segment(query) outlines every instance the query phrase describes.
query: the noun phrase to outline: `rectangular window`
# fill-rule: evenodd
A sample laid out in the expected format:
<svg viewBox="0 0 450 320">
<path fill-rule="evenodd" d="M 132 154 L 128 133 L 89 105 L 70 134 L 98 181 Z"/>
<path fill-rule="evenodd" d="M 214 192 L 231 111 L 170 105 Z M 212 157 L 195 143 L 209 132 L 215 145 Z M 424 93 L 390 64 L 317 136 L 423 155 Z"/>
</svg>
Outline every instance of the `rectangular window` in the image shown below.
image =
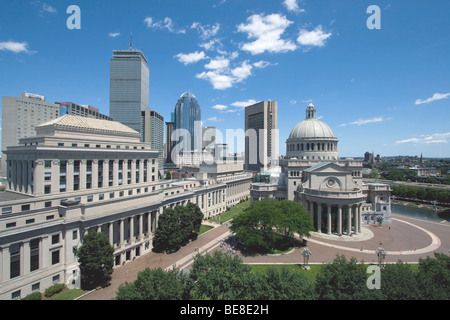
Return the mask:
<svg viewBox="0 0 450 320">
<path fill-rule="evenodd" d="M 45 185 L 44 188 L 44 194 L 50 194 L 51 192 L 51 186 L 49 185 Z"/>
<path fill-rule="evenodd" d="M 6 228 L 12 228 L 16 226 L 16 222 L 11 222 L 13 223 L 8 223 L 6 224 Z"/>
<path fill-rule="evenodd" d="M 72 239 L 75 240 L 77 239 L 77 230 L 74 230 L 72 234 Z"/>
<path fill-rule="evenodd" d="M 99 194 L 99 200 L 104 200 L 104 194 Z"/>
<path fill-rule="evenodd" d="M 35 219 L 28 219 L 27 221 L 26 219 L 26 224 L 31 224 L 35 222 Z"/>
<path fill-rule="evenodd" d="M 52 236 L 52 245 L 55 244 L 56 244 L 60 242 L 59 237 L 60 239 L 59 234 L 56 234 Z"/>
<path fill-rule="evenodd" d="M 25 204 L 27 205 L 22 205 L 21 208 L 22 211 L 26 211 L 30 210 L 30 204 Z"/>
<path fill-rule="evenodd" d="M 44 163 L 44 167 L 47 168 L 51 168 L 51 162 L 53 161 L 49 160 L 45 160 Z"/>
<path fill-rule="evenodd" d="M 52 265 L 58 264 L 60 261 L 60 251 L 58 250 L 52 252 Z"/>
<path fill-rule="evenodd" d="M 20 244 L 14 244 L 10 246 L 10 279 L 20 276 Z"/>
<path fill-rule="evenodd" d="M 2 210 L 2 214 L 7 214 L 12 213 L 12 207 L 3 207 Z"/>
<path fill-rule="evenodd" d="M 47 201 L 46 203 L 45 201 L 45 206 L 46 208 L 51 207 L 52 203 L 51 201 Z"/>
<path fill-rule="evenodd" d="M 88 195 L 87 198 L 87 202 L 92 202 L 93 200 L 93 195 Z"/>
<path fill-rule="evenodd" d="M 30 241 L 30 271 L 33 271 L 39 269 L 39 244 L 40 240 L 38 239 L 34 239 Z"/>
</svg>

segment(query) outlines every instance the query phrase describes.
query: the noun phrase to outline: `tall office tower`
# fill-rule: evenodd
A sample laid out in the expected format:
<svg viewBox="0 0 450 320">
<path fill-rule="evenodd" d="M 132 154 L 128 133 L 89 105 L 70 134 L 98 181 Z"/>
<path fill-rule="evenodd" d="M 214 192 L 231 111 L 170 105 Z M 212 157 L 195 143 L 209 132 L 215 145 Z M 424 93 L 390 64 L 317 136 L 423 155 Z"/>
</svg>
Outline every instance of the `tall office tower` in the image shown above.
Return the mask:
<svg viewBox="0 0 450 320">
<path fill-rule="evenodd" d="M 245 108 L 245 130 L 246 134 L 245 141 L 245 170 L 260 172 L 261 170 L 265 171 L 273 165 L 278 165 L 278 136 L 277 113 L 277 101 L 263 101 Z"/>
<path fill-rule="evenodd" d="M 141 125 L 142 125 L 141 112 L 146 110 L 149 105 L 149 71 L 148 62 L 144 55 L 141 51 L 132 49 L 130 44 L 130 50 L 113 50 L 113 56 L 110 61 L 110 115 L 113 119 L 141 133 L 142 130 Z M 145 141 L 141 134 L 141 142 Z"/>
<path fill-rule="evenodd" d="M 171 155 L 172 150 L 174 146 L 174 141 L 172 141 L 171 136 L 175 129 L 175 122 L 171 121 L 172 122 L 166 122 L 166 144 L 165 142 L 166 148 L 166 163 L 173 163 Z"/>
<path fill-rule="evenodd" d="M 151 135 L 151 148 L 159 152 L 158 159 L 158 169 L 163 176 L 164 162 L 164 118 L 159 114 L 155 111 L 150 111 Z"/>
<path fill-rule="evenodd" d="M 175 115 L 176 145 L 182 143 L 178 148 L 182 152 L 201 151 L 202 147 L 202 137 L 201 114 L 201 110 L 198 102 L 195 96 L 189 92 L 184 92 L 179 99 L 175 107 Z M 191 140 L 182 140 L 189 135 Z"/>
<path fill-rule="evenodd" d="M 1 164 L 1 175 L 5 177 L 6 169 L 6 155 L 3 151 L 9 146 L 14 146 L 19 144 L 19 139 L 27 137 L 31 137 L 35 135 L 35 126 L 39 125 L 50 120 L 57 118 L 59 115 L 60 106 L 58 104 L 46 102 L 45 96 L 25 92 L 19 97 L 2 97 L 2 132 L 1 147 L 2 151 Z"/>
<path fill-rule="evenodd" d="M 216 139 L 216 127 L 203 127 L 202 130 L 202 149 L 205 150 L 209 151 L 215 147 Z"/>
</svg>

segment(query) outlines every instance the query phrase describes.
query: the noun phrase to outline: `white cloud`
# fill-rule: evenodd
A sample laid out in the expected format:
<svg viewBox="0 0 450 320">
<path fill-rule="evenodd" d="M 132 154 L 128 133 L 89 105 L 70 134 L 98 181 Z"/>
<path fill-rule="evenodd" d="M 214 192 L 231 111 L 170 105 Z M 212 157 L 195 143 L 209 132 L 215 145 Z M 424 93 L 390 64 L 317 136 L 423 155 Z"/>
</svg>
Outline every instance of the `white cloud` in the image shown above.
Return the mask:
<svg viewBox="0 0 450 320">
<path fill-rule="evenodd" d="M 271 63 L 267 61 L 262 60 L 254 63 L 253 62 L 253 66 L 257 68 L 262 69 L 267 67 L 273 64 L 271 64 Z"/>
<path fill-rule="evenodd" d="M 30 51 L 28 48 L 28 44 L 29 43 L 25 42 L 5 41 L 7 42 L 0 42 L 0 51 L 10 51 L 16 53 L 29 53 L 27 54 L 35 53 L 34 51 Z"/>
<path fill-rule="evenodd" d="M 218 57 L 215 59 L 211 59 L 211 60 L 207 65 L 206 63 L 205 68 L 210 69 L 216 70 L 220 70 L 225 69 L 229 67 L 230 60 L 223 57 Z"/>
<path fill-rule="evenodd" d="M 195 52 L 187 54 L 180 53 L 174 56 L 177 58 L 177 59 L 185 65 L 191 64 L 207 58 L 207 57 L 203 51 L 200 52 L 196 51 Z"/>
<path fill-rule="evenodd" d="M 233 106 L 237 107 L 244 108 L 246 107 L 257 103 L 257 101 L 253 99 L 248 99 L 250 100 L 242 101 L 237 101 L 231 104 Z"/>
<path fill-rule="evenodd" d="M 163 29 L 167 29 L 169 32 L 176 33 L 184 33 L 187 32 L 183 29 L 178 29 L 171 18 L 167 17 L 162 21 L 153 21 L 153 17 L 145 17 L 144 22 L 147 26 L 147 28 Z"/>
<path fill-rule="evenodd" d="M 232 69 L 227 65 L 230 62 L 227 58 L 222 60 L 213 60 L 208 64 L 204 66 L 207 68 L 212 69 L 212 71 L 203 72 L 196 75 L 197 78 L 207 80 L 212 84 L 214 89 L 222 90 L 227 89 L 233 86 L 233 84 L 238 83 L 246 79 L 251 75 L 252 65 L 248 64 L 248 61 L 244 61 L 241 65 Z"/>
<path fill-rule="evenodd" d="M 238 31 L 247 33 L 249 39 L 257 39 L 254 41 L 241 45 L 241 49 L 252 53 L 253 55 L 262 53 L 266 51 L 274 53 L 290 51 L 296 50 L 297 46 L 289 40 L 280 39 L 286 28 L 293 22 L 278 14 L 271 14 L 266 16 L 255 14 L 247 18 L 247 24 L 241 23 L 238 27 Z"/>
<path fill-rule="evenodd" d="M 331 38 L 332 33 L 326 33 L 322 30 L 322 26 L 320 25 L 313 29 L 315 30 L 309 31 L 305 29 L 301 29 L 299 35 L 297 39 L 297 41 L 300 45 L 307 46 L 316 46 L 321 47 L 325 45 L 325 40 L 327 40 L 330 36 Z"/>
<path fill-rule="evenodd" d="M 220 29 L 220 24 L 218 23 L 212 26 L 208 25 L 203 26 L 200 22 L 195 22 L 191 25 L 191 29 L 196 29 L 198 32 L 201 39 L 204 40 L 208 39 L 212 37 L 216 36 Z"/>
<path fill-rule="evenodd" d="M 121 33 L 117 32 L 116 33 L 110 32 L 109 35 L 109 37 L 116 38 L 114 37 L 120 36 Z"/>
<path fill-rule="evenodd" d="M 379 117 L 373 117 L 375 118 L 367 119 L 359 119 L 350 123 L 346 124 L 345 123 L 340 125 L 342 127 L 344 127 L 348 125 L 355 125 L 359 126 L 364 125 L 371 123 L 383 122 L 385 121 L 392 120 L 392 117 L 387 118 Z"/>
<path fill-rule="evenodd" d="M 413 138 L 402 140 L 396 141 L 396 144 L 404 144 L 408 143 L 419 144 L 433 144 L 448 143 L 450 139 L 450 132 L 446 132 L 448 133 L 440 133 L 429 135 L 422 135 L 418 138 Z"/>
<path fill-rule="evenodd" d="M 228 107 L 224 105 L 217 104 L 217 105 L 212 106 L 213 109 L 219 110 L 223 111 L 221 110 L 226 110 Z"/>
<path fill-rule="evenodd" d="M 52 7 L 52 6 L 45 3 L 43 3 L 42 6 L 42 10 L 46 12 L 52 13 L 56 13 L 56 9 Z"/>
<path fill-rule="evenodd" d="M 197 78 L 207 80 L 212 84 L 214 89 L 222 90 L 225 89 L 232 87 L 233 82 L 233 78 L 230 76 L 223 74 L 220 73 L 216 71 L 209 71 L 207 72 L 203 72 L 199 74 L 196 75 Z"/>
<path fill-rule="evenodd" d="M 285 0 L 283 3 L 283 5 L 289 10 L 287 11 L 298 12 L 302 12 L 306 11 L 304 9 L 300 9 L 298 5 L 297 0 Z"/>
<path fill-rule="evenodd" d="M 206 120 L 213 122 L 219 122 L 224 120 L 222 119 L 220 119 L 216 117 L 211 117 Z"/>
<path fill-rule="evenodd" d="M 439 100 L 448 98 L 450 95 L 450 93 L 440 94 L 442 93 L 435 93 L 433 96 L 425 100 L 417 99 L 415 102 L 416 106 L 417 105 L 428 103 Z"/>
</svg>

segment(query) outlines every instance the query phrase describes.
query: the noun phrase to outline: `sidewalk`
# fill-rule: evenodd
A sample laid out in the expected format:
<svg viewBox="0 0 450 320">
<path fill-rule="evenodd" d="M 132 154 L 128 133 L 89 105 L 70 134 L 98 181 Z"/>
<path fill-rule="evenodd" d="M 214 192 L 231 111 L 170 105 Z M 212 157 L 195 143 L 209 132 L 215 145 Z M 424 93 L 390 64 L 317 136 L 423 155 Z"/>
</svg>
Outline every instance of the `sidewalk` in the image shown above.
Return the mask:
<svg viewBox="0 0 450 320">
<path fill-rule="evenodd" d="M 229 229 L 226 224 L 220 225 L 208 223 L 215 227 L 201 235 L 194 241 L 182 247 L 175 253 L 169 254 L 150 252 L 129 262 L 122 266 L 116 268 L 113 273 L 110 286 L 101 289 L 95 290 L 83 296 L 78 300 L 110 300 L 115 298 L 118 289 L 120 285 L 126 282 L 132 282 L 137 279 L 137 274 L 146 268 L 154 269 L 159 267 L 165 270 L 170 269 L 175 266 L 181 269 L 188 267 L 193 261 L 193 259 L 197 253 L 195 250 L 198 246 L 200 255 L 211 251 L 220 244 L 220 241 L 230 235 Z"/>
</svg>

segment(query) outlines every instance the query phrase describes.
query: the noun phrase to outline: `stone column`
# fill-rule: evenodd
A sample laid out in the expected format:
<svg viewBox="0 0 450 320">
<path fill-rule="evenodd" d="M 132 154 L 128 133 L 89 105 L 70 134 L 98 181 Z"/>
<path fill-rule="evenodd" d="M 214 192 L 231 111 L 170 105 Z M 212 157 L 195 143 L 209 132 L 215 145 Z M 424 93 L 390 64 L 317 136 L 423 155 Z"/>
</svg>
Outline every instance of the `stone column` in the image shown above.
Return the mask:
<svg viewBox="0 0 450 320">
<path fill-rule="evenodd" d="M 359 204 L 358 207 L 358 229 L 359 233 L 361 233 L 362 217 L 362 211 L 361 213 L 362 204 Z"/>
<path fill-rule="evenodd" d="M 73 191 L 74 183 L 74 160 L 68 160 L 66 163 L 66 191 Z"/>
<path fill-rule="evenodd" d="M 104 160 L 102 161 L 103 169 L 103 188 L 107 188 L 109 185 L 109 162 L 108 160 Z"/>
<path fill-rule="evenodd" d="M 135 184 L 136 182 L 136 161 L 134 158 L 131 163 L 131 184 Z"/>
<path fill-rule="evenodd" d="M 352 215 L 351 216 L 352 210 L 352 208 L 349 204 L 347 207 L 347 221 L 348 229 L 347 234 L 350 235 L 351 233 L 351 225 L 352 225 L 351 221 Z"/>
<path fill-rule="evenodd" d="M 118 175 L 119 177 L 118 170 L 118 160 L 114 160 L 113 163 L 113 186 L 118 186 Z"/>
<path fill-rule="evenodd" d="M 358 210 L 356 205 L 353 206 L 354 212 L 354 217 L 353 215 L 354 221 L 354 233 L 357 234 L 358 234 Z"/>
<path fill-rule="evenodd" d="M 321 222 L 322 224 L 321 220 L 322 210 L 322 205 L 321 203 L 317 203 L 317 232 L 320 233 L 321 233 Z"/>
<path fill-rule="evenodd" d="M 34 192 L 36 196 L 40 196 L 44 194 L 44 162 L 40 160 L 39 161 L 35 161 L 34 170 L 34 179 L 33 177 L 34 185 Z M 53 173 L 52 171 L 52 175 L 51 179 L 53 179 Z M 58 173 L 58 180 L 59 178 L 59 171 Z M 58 169 L 59 167 L 59 161 L 58 163 Z"/>
<path fill-rule="evenodd" d="M 128 160 L 123 160 L 122 173 L 122 177 L 123 185 L 127 185 L 128 183 Z"/>
<path fill-rule="evenodd" d="M 135 231 L 134 224 L 135 217 L 133 216 L 131 216 L 129 222 L 130 220 L 130 227 L 129 225 L 130 235 L 130 243 L 132 243 L 135 237 L 134 236 Z"/>
<path fill-rule="evenodd" d="M 341 235 L 342 233 L 342 205 L 338 205 L 338 216 L 337 227 L 337 231 L 338 235 Z"/>
<path fill-rule="evenodd" d="M 120 219 L 119 222 L 119 245 L 117 246 L 121 247 L 123 245 L 124 241 L 124 223 L 125 223 L 124 219 Z"/>
<path fill-rule="evenodd" d="M 327 234 L 331 234 L 332 227 L 331 214 L 331 205 L 329 204 L 327 204 Z"/>
<path fill-rule="evenodd" d="M 139 225 L 139 229 L 138 238 L 141 239 L 143 235 L 143 214 L 139 214 L 141 215 L 138 215 Z"/>
<path fill-rule="evenodd" d="M 81 160 L 80 163 L 80 171 L 79 176 L 80 186 L 79 190 L 86 190 L 86 184 L 87 178 L 86 180 L 87 171 L 86 169 L 87 165 L 87 161 L 85 160 Z"/>
<path fill-rule="evenodd" d="M 94 160 L 92 161 L 91 176 L 91 188 L 94 189 L 98 189 L 98 160 Z"/>
<path fill-rule="evenodd" d="M 111 246 L 113 246 L 114 239 L 113 228 L 113 222 L 109 222 L 108 226 L 109 230 L 108 229 L 109 233 L 109 241 Z"/>
</svg>

